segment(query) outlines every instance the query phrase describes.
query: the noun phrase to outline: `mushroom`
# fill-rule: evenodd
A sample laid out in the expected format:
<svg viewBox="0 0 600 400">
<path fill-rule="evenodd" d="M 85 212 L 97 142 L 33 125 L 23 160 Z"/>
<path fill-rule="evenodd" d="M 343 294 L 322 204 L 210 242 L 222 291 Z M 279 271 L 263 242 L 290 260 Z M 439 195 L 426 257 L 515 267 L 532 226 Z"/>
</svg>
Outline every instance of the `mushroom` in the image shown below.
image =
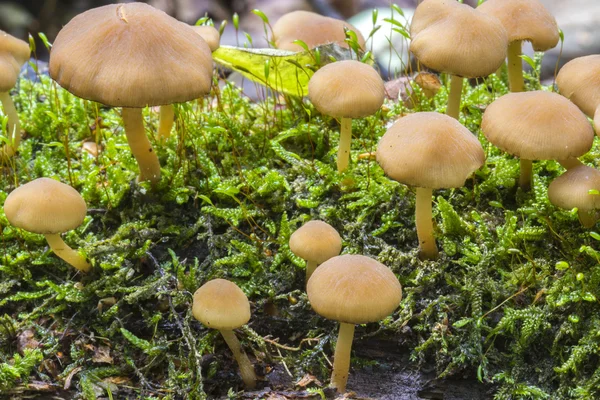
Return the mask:
<svg viewBox="0 0 600 400">
<path fill-rule="evenodd" d="M 531 92 L 510 93 L 499 98 L 489 105 L 483 115 L 481 129 L 488 140 L 500 149 L 520 158 L 520 176 L 519 185 L 524 190 L 529 190 L 533 185 L 532 160 L 556 160 L 567 169 L 582 164 L 575 158 L 587 153 L 593 144 L 594 132 L 591 125 L 585 116 L 574 104 L 564 97 L 552 92 L 533 91 Z"/>
<path fill-rule="evenodd" d="M 521 53 L 523 41 L 529 41 L 535 51 L 546 51 L 557 46 L 559 39 L 559 30 L 555 19 L 539 0 L 487 0 L 476 9 L 481 12 L 497 18 L 507 31 L 509 41 L 507 54 L 508 60 L 507 64 L 510 92 L 522 92 L 524 88 Z"/>
<path fill-rule="evenodd" d="M 292 234 L 289 241 L 289 246 L 292 252 L 306 261 L 306 280 L 307 282 L 318 265 L 335 256 L 339 255 L 342 245 L 341 237 L 335 228 L 325 222 L 317 220 L 313 220 L 306 223 Z"/>
<path fill-rule="evenodd" d="M 0 150 L 0 157 L 5 158 L 10 158 L 15 154 L 20 143 L 21 136 L 20 131 L 19 117 L 9 92 L 16 84 L 21 68 L 29 58 L 30 54 L 29 44 L 22 40 L 16 38 L 1 30 L 0 31 L 0 102 L 8 119 L 6 135 L 8 139 L 8 144 L 4 145 Z"/>
<path fill-rule="evenodd" d="M 364 38 L 358 29 L 346 22 L 307 11 L 294 11 L 284 15 L 276 21 L 272 29 L 273 35 L 272 39 L 278 49 L 298 52 L 304 50 L 302 46 L 294 42 L 297 40 L 301 40 L 311 49 L 323 44 L 334 43 L 344 48 L 350 48 L 345 40 L 346 38 L 345 30 L 351 30 L 356 34 L 358 43 L 361 49 L 365 50 L 365 42 Z"/>
<path fill-rule="evenodd" d="M 255 388 L 257 379 L 254 369 L 233 330 L 239 328 L 250 320 L 250 304 L 244 292 L 233 282 L 223 279 L 214 279 L 201 286 L 193 295 L 193 316 L 204 325 L 210 328 L 216 329 L 220 332 L 233 354 L 239 366 L 242 378 L 247 388 Z"/>
<path fill-rule="evenodd" d="M 122 117 L 128 142 L 140 168 L 139 180 L 155 183 L 160 180 L 160 163 L 145 133 L 141 108 L 187 101 L 203 96 L 209 92 L 212 84 L 212 57 L 208 45 L 191 27 L 144 3 L 128 3 L 103 6 L 89 10 L 73 18 L 59 33 L 51 50 L 49 66 L 50 75 L 61 86 L 77 96 L 115 107 L 123 107 Z"/>
<path fill-rule="evenodd" d="M 570 209 L 577 208 L 580 222 L 586 228 L 590 228 L 594 226 L 598 219 L 596 212 L 600 207 L 600 195 L 596 194 L 590 194 L 590 190 L 600 191 L 600 171 L 585 165 L 580 165 L 567 171 L 550 184 L 548 190 L 548 196 L 551 203 L 556 206 L 566 209 Z"/>
<path fill-rule="evenodd" d="M 362 255 L 340 255 L 332 258 L 323 263 L 314 273 L 308 282 L 307 289 L 308 298 L 314 311 L 325 318 L 340 322 L 340 328 L 334 356 L 334 362 L 331 380 L 331 386 L 341 393 L 345 392 L 349 373 L 351 348 L 354 334 L 355 324 L 362 324 L 379 321 L 392 313 L 398 306 L 402 297 L 402 288 L 397 278 L 389 268 L 373 259 Z"/>
<path fill-rule="evenodd" d="M 506 31 L 497 19 L 456 1 L 440 0 L 424 0 L 416 9 L 411 24 L 410 31 L 411 37 L 410 50 L 421 63 L 434 70 L 451 74 L 451 84 L 446 114 L 458 120 L 459 115 L 463 78 L 476 78 L 486 76 L 495 72 L 501 65 L 506 57 L 508 42 Z"/>
<path fill-rule="evenodd" d="M 596 130 L 596 134 L 600 134 L 600 55 L 590 55 L 573 59 L 565 64 L 559 72 L 556 78 L 557 85 L 561 94 L 569 99 L 583 111 L 588 116 L 594 119 L 594 123 Z"/>
<path fill-rule="evenodd" d="M 421 112 L 400 118 L 386 132 L 379 142 L 376 153 L 378 163 L 390 178 L 404 184 L 416 186 L 416 207 L 415 214 L 417 234 L 419 241 L 420 255 L 421 259 L 437 259 L 438 251 L 433 233 L 432 214 L 432 190 L 442 188 L 455 188 L 464 186 L 465 181 L 472 173 L 483 165 L 485 158 L 483 149 L 477 138 L 456 120 L 448 116 L 433 112 Z"/>
<path fill-rule="evenodd" d="M 339 172 L 344 171 L 349 164 L 352 132 L 352 118 L 362 118 L 373 114 L 379 110 L 385 98 L 385 90 L 383 81 L 375 69 L 368 65 L 355 60 L 346 60 L 328 64 L 322 67 L 311 77 L 308 87 L 308 97 L 317 109 L 324 114 L 341 119 L 340 139 L 337 160 L 337 167 Z"/>
<path fill-rule="evenodd" d="M 68 246 L 61 238 L 60 234 L 76 228 L 83 222 L 87 211 L 86 203 L 80 194 L 70 186 L 48 178 L 38 178 L 13 190 L 6 199 L 4 205 L 4 211 L 7 219 L 14 226 L 34 233 L 43 234 L 54 253 L 66 262 L 82 272 L 88 272 L 91 268 L 90 264 L 79 253 Z"/>
<path fill-rule="evenodd" d="M 206 25 L 201 25 L 199 26 L 192 26 L 192 29 L 203 38 L 210 48 L 211 52 L 213 52 L 219 48 L 220 44 L 220 35 L 218 30 L 214 26 Z"/>
</svg>

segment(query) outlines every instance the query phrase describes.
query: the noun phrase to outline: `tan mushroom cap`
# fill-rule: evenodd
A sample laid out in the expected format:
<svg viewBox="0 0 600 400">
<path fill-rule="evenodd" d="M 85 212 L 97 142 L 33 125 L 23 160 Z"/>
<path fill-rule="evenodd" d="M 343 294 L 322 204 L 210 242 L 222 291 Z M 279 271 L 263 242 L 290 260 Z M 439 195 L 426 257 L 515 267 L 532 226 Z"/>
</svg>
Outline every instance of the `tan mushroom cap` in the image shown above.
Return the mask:
<svg viewBox="0 0 600 400">
<path fill-rule="evenodd" d="M 220 38 L 219 31 L 213 26 L 204 25 L 202 26 L 192 26 L 192 29 L 203 38 L 208 45 L 212 53 L 213 52 L 220 47 Z"/>
<path fill-rule="evenodd" d="M 64 88 L 79 97 L 118 107 L 131 107 L 135 108 L 183 102 L 201 97 L 210 91 L 212 79 L 212 57 L 208 45 L 191 27 L 144 3 L 129 3 L 103 6 L 89 10 L 73 18 L 59 33 L 51 50 L 49 66 L 50 76 Z"/>
<path fill-rule="evenodd" d="M 242 290 L 233 282 L 223 279 L 214 279 L 204 284 L 194 293 L 193 300 L 193 307 L 192 312 L 194 317 L 204 325 L 211 328 L 221 330 L 230 330 L 238 328 L 247 323 L 250 318 L 250 307 L 248 299 Z"/>
<path fill-rule="evenodd" d="M 584 211 L 590 211 L 596 209 L 600 209 L 600 195 L 590 194 L 589 191 L 594 190 L 600 191 L 600 171 L 585 165 L 580 165 L 567 171 L 559 177 L 552 181 L 548 189 L 548 196 L 551 203 L 558 207 L 569 209 L 577 208 Z"/>
<path fill-rule="evenodd" d="M 534 51 L 545 51 L 557 46 L 559 39 L 559 30 L 555 19 L 539 0 L 487 0 L 476 9 L 480 11 L 496 18 L 502 23 L 508 34 L 508 38 L 509 42 L 518 41 L 531 41 Z"/>
<path fill-rule="evenodd" d="M 384 84 L 379 74 L 373 67 L 355 60 L 346 60 L 328 64 L 322 67 L 311 77 L 308 87 L 308 97 L 315 106 L 321 113 L 338 118 L 360 118 L 371 115 L 378 111 L 383 103 L 385 96 Z"/>
<path fill-rule="evenodd" d="M 484 113 L 481 126 L 483 133 L 490 142 L 502 150 L 526 160 L 563 160 L 573 157 L 578 157 L 588 152 L 592 145 L 594 134 L 593 128 L 583 113 L 568 99 L 555 93 L 542 91 L 532 91 L 533 92 L 512 93 L 502 96 L 489 105 Z"/>
<path fill-rule="evenodd" d="M 0 92 L 7 92 L 14 87 L 18 78 L 22 65 L 29 59 L 30 49 L 28 43 L 12 36 L 3 31 L 0 30 Z"/>
<path fill-rule="evenodd" d="M 411 37 L 410 50 L 420 62 L 434 70 L 462 77 L 473 78 L 486 76 L 496 71 L 504 61 L 507 55 L 508 40 L 507 33 L 499 21 L 495 18 L 480 12 L 467 5 L 447 0 L 425 0 L 416 9 L 412 20 L 410 29 Z"/>
<path fill-rule="evenodd" d="M 485 156 L 482 146 L 475 136 L 455 119 L 443 114 L 432 112 L 422 112 L 408 115 L 396 121 L 387 131 L 379 142 L 376 153 L 378 163 L 389 177 L 397 181 L 408 185 L 432 189 L 460 187 L 464 185 L 465 180 L 476 170 L 482 166 L 485 160 Z"/>
<path fill-rule="evenodd" d="M 590 55 L 576 58 L 566 63 L 560 70 L 557 76 L 556 81 L 561 94 L 569 99 L 583 111 L 588 117 L 594 117 L 595 111 L 600 105 L 600 55 Z"/>
<path fill-rule="evenodd" d="M 292 234 L 289 241 L 290 248 L 293 253 L 305 260 L 312 261 L 320 264 L 333 257 L 339 255 L 342 247 L 342 240 L 337 230 L 325 222 L 317 220 L 313 220 L 306 223 Z"/>
<path fill-rule="evenodd" d="M 397 278 L 389 268 L 373 259 L 362 255 L 340 255 L 332 258 L 317 268 L 309 280 L 307 286 L 307 292 L 309 300 L 314 311 L 325 318 L 351 324 L 359 324 L 378 321 L 391 314 L 398 306 L 402 297 L 402 288 Z"/>
<path fill-rule="evenodd" d="M 5 53 L 11 54 L 15 59 L 19 65 L 19 67 L 29 60 L 30 56 L 30 48 L 28 43 L 9 34 L 1 30 L 0 31 L 0 54 Z"/>
<path fill-rule="evenodd" d="M 80 194 L 70 186 L 48 178 L 38 178 L 13 190 L 6 199 L 4 205 L 4 212 L 9 222 L 14 226 L 30 232 L 42 234 L 53 234 L 62 233 L 77 228 L 84 220 L 87 210 L 86 203 Z"/>
<path fill-rule="evenodd" d="M 324 44 L 335 43 L 344 48 L 349 47 L 345 40 L 346 39 L 344 28 L 354 31 L 356 34 L 358 43 L 361 49 L 365 50 L 365 40 L 359 30 L 352 25 L 344 21 L 324 16 L 308 11 L 294 11 L 284 15 L 276 21 L 273 27 L 273 40 L 279 49 L 298 52 L 305 50 L 297 44 L 293 43 L 296 40 L 301 40 L 311 49 Z"/>
</svg>

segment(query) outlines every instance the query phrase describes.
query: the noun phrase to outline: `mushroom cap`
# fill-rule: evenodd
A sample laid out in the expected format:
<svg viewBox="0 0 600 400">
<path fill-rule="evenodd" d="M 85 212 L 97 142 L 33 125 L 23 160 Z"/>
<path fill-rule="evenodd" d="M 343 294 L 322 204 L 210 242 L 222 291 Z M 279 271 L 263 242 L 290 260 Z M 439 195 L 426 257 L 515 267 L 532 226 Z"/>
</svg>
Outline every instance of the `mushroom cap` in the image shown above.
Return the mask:
<svg viewBox="0 0 600 400">
<path fill-rule="evenodd" d="M 304 50 L 300 45 L 293 43 L 296 40 L 301 40 L 311 49 L 324 44 L 335 43 L 344 48 L 350 48 L 345 41 L 346 38 L 344 28 L 354 31 L 356 35 L 359 46 L 364 50 L 365 46 L 365 40 L 359 30 L 352 25 L 344 21 L 324 16 L 308 11 L 294 11 L 281 16 L 273 26 L 273 40 L 279 49 L 298 52 Z"/>
<path fill-rule="evenodd" d="M 383 81 L 377 71 L 372 67 L 364 63 L 353 60 L 346 60 L 328 64 L 322 67 L 311 77 L 308 87 L 308 97 L 314 105 L 321 113 L 338 118 L 361 118 L 373 114 L 379 110 L 385 98 L 385 90 Z"/>
<path fill-rule="evenodd" d="M 412 20 L 410 29 L 411 37 L 410 50 L 420 62 L 434 70 L 462 77 L 473 78 L 485 76 L 495 72 L 504 61 L 507 55 L 508 40 L 506 31 L 497 19 L 478 11 L 467 5 L 451 0 L 424 0 L 416 9 Z"/>
<path fill-rule="evenodd" d="M 342 240 L 337 230 L 325 222 L 317 220 L 313 220 L 306 223 L 292 234 L 289 241 L 290 248 L 293 253 L 305 260 L 312 261 L 320 264 L 333 257 L 340 254 L 342 246 Z"/>
<path fill-rule="evenodd" d="M 596 110 L 600 105 L 600 55 L 591 55 L 576 58 L 566 63 L 560 70 L 556 78 L 557 85 L 561 94 L 570 100 L 581 109 L 584 113 L 590 117 L 594 117 Z"/>
<path fill-rule="evenodd" d="M 76 16 L 59 32 L 51 50 L 49 66 L 50 76 L 64 88 L 79 97 L 112 106 L 137 108 L 183 102 L 201 97 L 210 91 L 212 80 L 212 56 L 208 45 L 191 27 L 144 3 L 113 4 L 92 9 Z"/>
<path fill-rule="evenodd" d="M 341 255 L 330 259 L 317 268 L 307 283 L 307 292 L 309 300 L 314 311 L 325 318 L 351 324 L 359 324 L 378 321 L 391 314 L 398 306 L 402 297 L 402 288 L 397 278 L 389 268 L 373 259 L 362 255 Z"/>
<path fill-rule="evenodd" d="M 580 156 L 588 152 L 592 145 L 594 134 L 593 128 L 585 116 L 571 101 L 555 93 L 542 91 L 511 93 L 499 98 L 489 105 L 484 113 L 481 125 L 481 129 L 488 140 L 500 149 L 523 159 L 532 160 L 561 160 Z"/>
<path fill-rule="evenodd" d="M 569 209 L 577 208 L 581 210 L 588 211 L 600 208 L 600 195 L 589 194 L 589 190 L 596 190 L 600 191 L 600 171 L 585 165 L 580 165 L 567 171 L 559 177 L 552 181 L 548 189 L 548 196 L 551 203 L 558 207 Z"/>
<path fill-rule="evenodd" d="M 476 170 L 482 166 L 485 160 L 485 155 L 482 147 L 478 139 L 455 119 L 443 114 L 432 112 L 422 112 L 408 115 L 399 119 L 391 126 L 380 140 L 376 152 L 377 160 L 386 174 L 392 179 L 408 185 L 434 189 L 459 187 L 463 186 L 466 179 Z"/>
<path fill-rule="evenodd" d="M 80 194 L 70 186 L 48 178 L 38 178 L 17 188 L 10 193 L 4 202 L 4 212 L 9 222 L 14 226 L 30 232 L 42 234 L 53 234 L 62 233 L 77 228 L 84 220 L 87 210 L 86 203 Z"/>
<path fill-rule="evenodd" d="M 244 292 L 233 282 L 223 279 L 215 279 L 205 283 L 193 294 L 193 305 L 192 312 L 194 317 L 204 325 L 211 328 L 221 330 L 230 330 L 238 328 L 247 323 L 250 318 L 250 304 Z"/>
<path fill-rule="evenodd" d="M 507 31 L 509 42 L 518 41 L 530 41 L 535 51 L 545 51 L 557 46 L 559 39 L 559 30 L 555 19 L 539 0 L 487 0 L 476 9 L 482 12 L 498 19 Z"/>
<path fill-rule="evenodd" d="M 14 87 L 18 78 L 22 66 L 29 58 L 30 52 L 29 43 L 14 37 L 5 32 L 0 29 L 0 92 L 7 92 Z"/>
<path fill-rule="evenodd" d="M 19 68 L 29 60 L 30 56 L 30 48 L 28 43 L 9 34 L 1 30 L 0 31 L 0 54 L 5 53 L 11 54 L 15 59 L 19 65 Z"/>
<path fill-rule="evenodd" d="M 213 52 L 220 47 L 220 38 L 219 31 L 213 26 L 205 25 L 200 26 L 192 26 L 192 29 L 203 38 L 208 45 L 212 53 Z"/>
<path fill-rule="evenodd" d="M 16 84 L 19 75 L 20 69 L 16 60 L 12 55 L 0 53 L 0 92 L 9 92 Z"/>
</svg>

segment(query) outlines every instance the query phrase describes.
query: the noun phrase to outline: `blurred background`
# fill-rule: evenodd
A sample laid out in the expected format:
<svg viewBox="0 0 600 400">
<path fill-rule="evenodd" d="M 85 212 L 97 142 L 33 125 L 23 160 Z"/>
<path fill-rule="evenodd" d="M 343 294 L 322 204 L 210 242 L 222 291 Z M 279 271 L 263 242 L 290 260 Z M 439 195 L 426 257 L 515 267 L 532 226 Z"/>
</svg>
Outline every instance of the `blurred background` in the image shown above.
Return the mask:
<svg viewBox="0 0 600 400">
<path fill-rule="evenodd" d="M 147 0 L 146 2 L 191 25 L 204 16 L 212 18 L 217 28 L 224 19 L 230 22 L 234 13 L 240 16 L 240 32 L 236 33 L 229 22 L 220 44 L 233 45 L 246 43 L 245 31 L 253 37 L 253 47 L 267 47 L 262 21 L 250 11 L 256 8 L 262 10 L 269 18 L 272 25 L 282 14 L 296 10 L 309 10 L 328 16 L 347 20 L 358 28 L 366 38 L 372 29 L 371 12 L 374 8 L 379 9 L 379 24 L 385 25 L 383 18 L 389 17 L 391 0 Z M 37 32 L 45 32 L 51 43 L 63 25 L 76 15 L 88 9 L 116 2 L 107 0 L 0 0 L 0 29 L 25 40 L 31 35 L 37 39 Z M 560 60 L 561 64 L 573 58 L 583 55 L 600 53 L 600 0 L 541 0 L 556 18 L 559 26 L 564 32 L 565 41 Z M 407 42 L 400 34 L 390 38 L 390 29 L 384 26 L 374 38 L 373 49 L 379 65 L 390 66 L 390 42 L 394 47 L 395 53 L 406 56 Z M 544 60 L 543 77 L 552 76 L 561 49 L 558 47 L 548 52 Z M 404 10 L 407 24 L 419 0 L 393 0 L 396 4 Z M 382 72 L 387 79 L 395 74 L 406 60 L 402 61 L 394 54 L 395 64 Z M 40 60 L 47 60 L 48 55 L 38 39 L 37 56 Z M 530 46 L 525 45 L 524 52 L 532 53 Z M 464 0 L 472 5 L 478 0 Z"/>
</svg>

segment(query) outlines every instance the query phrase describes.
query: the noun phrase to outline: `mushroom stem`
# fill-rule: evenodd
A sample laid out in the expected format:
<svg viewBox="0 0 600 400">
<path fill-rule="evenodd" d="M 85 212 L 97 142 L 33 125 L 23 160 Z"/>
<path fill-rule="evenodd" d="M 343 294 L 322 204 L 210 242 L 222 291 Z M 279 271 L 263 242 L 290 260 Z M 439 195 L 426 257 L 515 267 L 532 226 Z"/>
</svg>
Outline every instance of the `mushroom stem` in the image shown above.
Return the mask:
<svg viewBox="0 0 600 400">
<path fill-rule="evenodd" d="M 579 159 L 575 158 L 568 158 L 570 159 L 561 160 L 557 160 L 564 168 L 568 170 L 579 166 L 584 165 Z"/>
<path fill-rule="evenodd" d="M 448 97 L 448 101 L 446 113 L 449 116 L 458 120 L 459 116 L 463 82 L 463 78 L 455 75 L 451 75 L 451 79 L 450 90 Z"/>
<path fill-rule="evenodd" d="M 140 171 L 139 181 L 149 181 L 154 184 L 160 180 L 160 166 L 158 158 L 152 147 L 152 146 L 145 133 L 141 108 L 123 108 L 122 116 L 126 134 L 129 145 L 134 156 L 138 163 Z"/>
<path fill-rule="evenodd" d="M 342 172 L 347 168 L 349 163 L 351 143 L 352 131 L 352 119 L 343 117 L 341 120 L 340 137 L 338 153 L 337 160 L 337 164 L 338 172 Z"/>
<path fill-rule="evenodd" d="M 591 228 L 595 225 L 598 220 L 598 219 L 597 215 L 595 211 L 591 211 L 583 210 L 579 209 L 578 212 L 579 221 L 584 228 Z"/>
<path fill-rule="evenodd" d="M 20 127 L 18 114 L 14 104 L 8 92 L 0 92 L 0 101 L 2 104 L 5 115 L 8 117 L 7 127 L 7 131 L 6 135 L 9 141 L 10 142 L 0 149 L 0 155 L 4 157 L 11 157 L 15 154 L 20 143 L 21 136 L 20 133 Z"/>
<path fill-rule="evenodd" d="M 318 265 L 316 261 L 314 261 L 306 260 L 306 282 L 308 282 L 308 281 Z"/>
<path fill-rule="evenodd" d="M 596 134 L 596 135 L 600 136 L 600 105 L 595 111 L 595 112 L 593 120 L 594 123 L 593 123 Z"/>
<path fill-rule="evenodd" d="M 91 268 L 90 264 L 76 251 L 67 245 L 62 239 L 59 234 L 44 234 L 47 241 L 55 255 L 59 257 L 72 266 L 79 270 L 83 272 L 89 272 Z"/>
<path fill-rule="evenodd" d="M 417 187 L 416 196 L 416 226 L 419 243 L 420 253 L 419 255 L 422 260 L 432 260 L 437 259 L 439 253 L 436 244 L 433 232 L 432 209 L 432 189 Z"/>
<path fill-rule="evenodd" d="M 520 92 L 524 91 L 524 83 L 522 69 L 521 48 L 521 40 L 517 40 L 510 43 L 508 47 L 508 62 L 507 60 L 508 73 L 510 92 Z"/>
<path fill-rule="evenodd" d="M 532 188 L 533 184 L 532 160 L 520 159 L 520 174 L 519 185 L 523 191 L 528 191 Z"/>
<path fill-rule="evenodd" d="M 340 326 L 338 338 L 335 349 L 333 369 L 331 380 L 331 387 L 336 388 L 339 393 L 344 393 L 346 389 L 346 386 L 349 374 L 351 350 L 354 335 L 355 325 L 342 322 L 340 322 Z"/>
<path fill-rule="evenodd" d="M 169 138 L 174 124 L 174 107 L 171 103 L 170 105 L 164 105 L 160 106 L 159 120 L 158 137 L 161 142 Z"/>
<path fill-rule="evenodd" d="M 249 388 L 255 388 L 257 378 L 252 364 L 244 351 L 242 350 L 241 345 L 235 334 L 232 330 L 224 329 L 220 329 L 219 331 L 231 350 L 240 368 L 240 373 L 245 385 Z"/>
</svg>

